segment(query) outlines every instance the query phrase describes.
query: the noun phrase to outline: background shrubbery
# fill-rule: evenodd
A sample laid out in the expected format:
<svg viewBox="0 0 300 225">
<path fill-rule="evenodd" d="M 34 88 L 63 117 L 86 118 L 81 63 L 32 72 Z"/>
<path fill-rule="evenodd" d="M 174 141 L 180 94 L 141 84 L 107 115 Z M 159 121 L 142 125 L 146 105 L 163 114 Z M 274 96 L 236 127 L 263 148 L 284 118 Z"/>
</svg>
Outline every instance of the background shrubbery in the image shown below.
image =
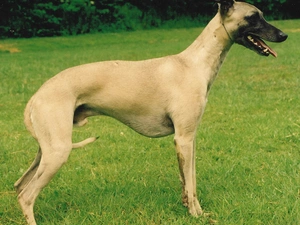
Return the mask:
<svg viewBox="0 0 300 225">
<path fill-rule="evenodd" d="M 216 11 L 215 1 L 183 0 L 116 0 L 34 0 L 2 0 L 0 4 L 0 37 L 23 37 L 46 36 L 70 35 L 95 32 L 107 32 L 123 30 L 134 30 L 155 27 L 181 27 L 202 25 L 207 22 Z M 297 18 L 299 14 L 297 11 L 300 7 L 300 1 L 296 0 L 248 0 L 246 1 L 257 6 L 264 12 L 268 19 L 284 19 Z"/>
</svg>

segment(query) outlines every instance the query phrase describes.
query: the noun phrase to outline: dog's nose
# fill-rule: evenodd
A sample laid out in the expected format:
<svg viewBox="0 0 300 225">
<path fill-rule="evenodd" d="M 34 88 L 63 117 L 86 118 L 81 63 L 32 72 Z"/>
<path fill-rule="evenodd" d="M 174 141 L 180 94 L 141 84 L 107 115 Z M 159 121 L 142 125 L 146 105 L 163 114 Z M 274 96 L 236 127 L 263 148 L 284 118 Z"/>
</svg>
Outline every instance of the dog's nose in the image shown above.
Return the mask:
<svg viewBox="0 0 300 225">
<path fill-rule="evenodd" d="M 281 31 L 280 30 L 278 37 L 279 35 L 279 41 L 281 42 L 285 41 L 288 37 L 288 35 Z"/>
</svg>

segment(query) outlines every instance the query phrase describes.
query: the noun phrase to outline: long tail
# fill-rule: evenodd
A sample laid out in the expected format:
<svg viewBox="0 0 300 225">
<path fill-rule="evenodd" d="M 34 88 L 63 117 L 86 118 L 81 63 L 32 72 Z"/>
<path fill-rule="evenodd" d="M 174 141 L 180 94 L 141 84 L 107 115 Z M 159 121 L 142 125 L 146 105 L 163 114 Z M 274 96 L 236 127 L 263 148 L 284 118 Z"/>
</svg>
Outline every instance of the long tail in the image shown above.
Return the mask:
<svg viewBox="0 0 300 225">
<path fill-rule="evenodd" d="M 83 147 L 88 144 L 93 142 L 99 138 L 100 137 L 92 137 L 88 138 L 82 141 L 77 143 L 73 143 L 72 146 L 73 150 L 75 148 L 79 148 Z"/>
</svg>

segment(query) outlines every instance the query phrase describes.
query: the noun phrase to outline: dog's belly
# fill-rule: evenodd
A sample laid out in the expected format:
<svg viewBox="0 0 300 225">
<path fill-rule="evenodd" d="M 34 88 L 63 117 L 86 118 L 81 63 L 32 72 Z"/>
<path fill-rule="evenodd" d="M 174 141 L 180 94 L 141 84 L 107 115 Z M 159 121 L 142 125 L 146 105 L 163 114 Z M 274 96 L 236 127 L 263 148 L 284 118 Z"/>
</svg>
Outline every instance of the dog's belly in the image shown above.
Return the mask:
<svg viewBox="0 0 300 225">
<path fill-rule="evenodd" d="M 168 115 L 163 111 L 159 113 L 158 112 L 154 113 L 153 112 L 149 113 L 138 113 L 135 111 L 125 111 L 116 109 L 114 110 L 88 106 L 86 105 L 81 105 L 75 110 L 74 114 L 73 123 L 78 124 L 82 123 L 87 117 L 101 115 L 105 115 L 114 118 L 119 121 L 141 134 L 148 137 L 161 137 L 169 135 L 174 133 L 174 126 L 172 121 Z"/>
<path fill-rule="evenodd" d="M 145 136 L 150 137 L 161 137 L 169 135 L 174 133 L 174 127 L 172 122 L 171 119 L 164 115 L 164 116 L 158 115 L 160 116 L 135 116 L 123 118 L 118 118 L 114 117 L 123 123 L 137 132 Z"/>
</svg>

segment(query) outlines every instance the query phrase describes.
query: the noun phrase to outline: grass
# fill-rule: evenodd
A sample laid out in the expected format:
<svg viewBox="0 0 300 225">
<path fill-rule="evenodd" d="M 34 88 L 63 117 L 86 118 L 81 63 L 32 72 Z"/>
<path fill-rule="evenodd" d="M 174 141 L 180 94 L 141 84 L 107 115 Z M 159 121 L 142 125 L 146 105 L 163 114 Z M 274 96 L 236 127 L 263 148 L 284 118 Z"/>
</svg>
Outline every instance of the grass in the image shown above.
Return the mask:
<svg viewBox="0 0 300 225">
<path fill-rule="evenodd" d="M 278 59 L 261 57 L 250 51 L 237 45 L 233 47 L 212 89 L 204 116 L 197 136 L 197 189 L 201 203 L 206 212 L 213 213 L 210 218 L 191 218 L 181 203 L 181 194 L 176 156 L 171 136 L 159 139 L 144 138 L 111 118 L 99 117 L 91 118 L 89 124 L 83 128 L 75 129 L 73 140 L 77 141 L 89 136 L 101 136 L 98 141 L 72 153 L 68 162 L 40 195 L 36 203 L 35 212 L 38 224 L 48 225 L 61 224 L 205 224 L 215 223 L 225 225 L 253 224 L 278 225 L 286 224 L 295 225 L 300 223 L 300 129 L 299 60 L 300 50 L 298 46 L 300 20 L 278 21 L 273 23 L 289 34 L 288 40 L 280 44 L 270 44 L 279 54 Z M 23 111 L 26 103 L 32 94 L 49 78 L 67 67 L 95 61 L 115 59 L 137 60 L 177 53 L 184 49 L 197 37 L 202 29 L 190 29 L 157 30 L 122 33 L 84 35 L 75 37 L 38 38 L 31 39 L 1 40 L 0 51 L 0 119 L 0 172 L 2 178 L 0 184 L 0 224 L 25 224 L 12 185 L 22 174 L 33 160 L 38 147 L 25 129 L 23 122 Z"/>
</svg>

